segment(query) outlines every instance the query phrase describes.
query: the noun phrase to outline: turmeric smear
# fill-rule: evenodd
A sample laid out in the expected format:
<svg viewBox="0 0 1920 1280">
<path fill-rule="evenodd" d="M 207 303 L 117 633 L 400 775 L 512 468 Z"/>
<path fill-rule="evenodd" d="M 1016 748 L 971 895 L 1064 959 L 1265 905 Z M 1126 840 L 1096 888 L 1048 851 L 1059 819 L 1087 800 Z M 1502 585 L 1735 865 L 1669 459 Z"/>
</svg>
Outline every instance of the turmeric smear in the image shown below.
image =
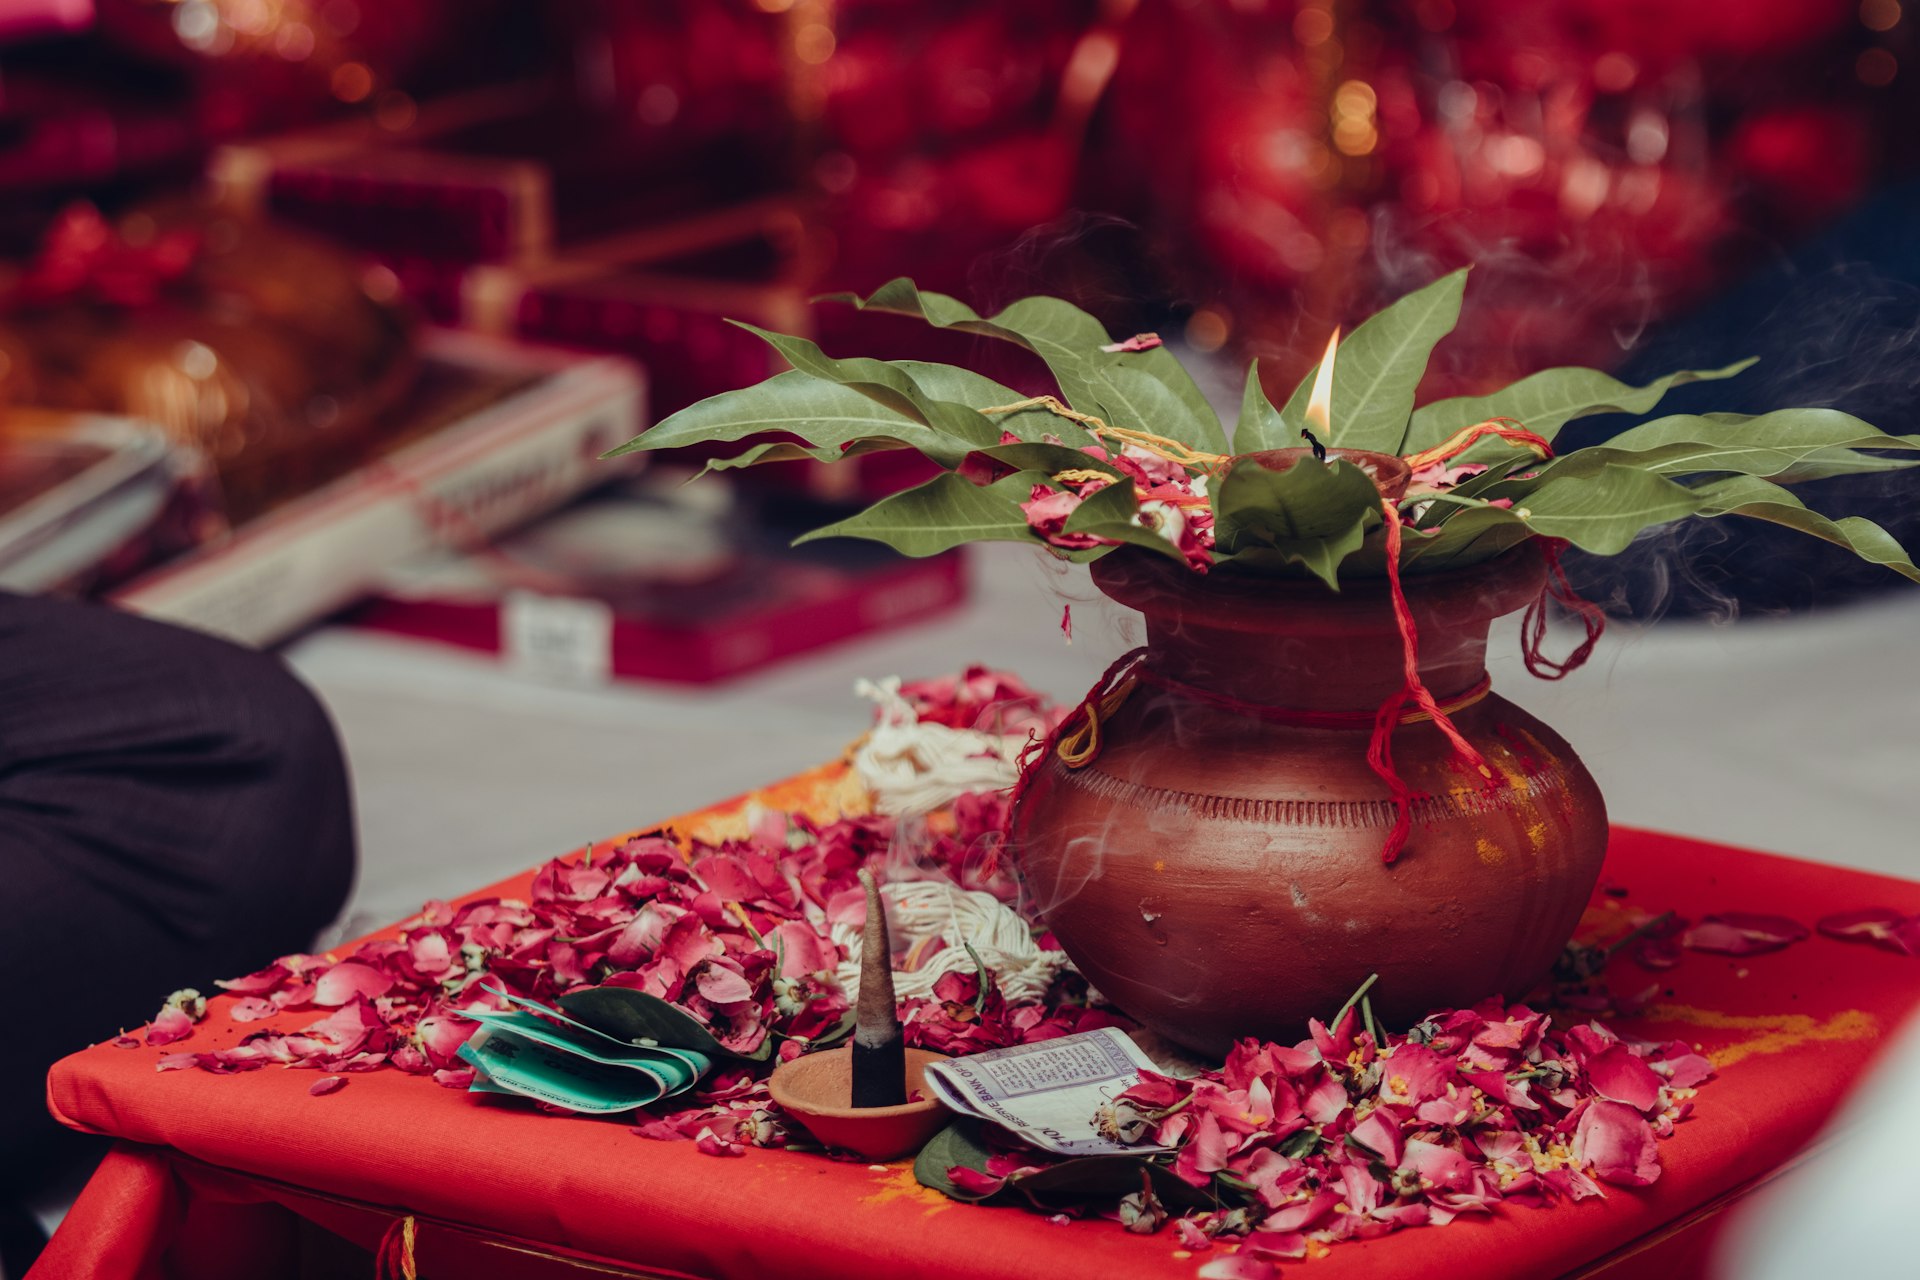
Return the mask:
<svg viewBox="0 0 1920 1280">
<path fill-rule="evenodd" d="M 1880 1028 L 1877 1017 L 1859 1009 L 1843 1010 L 1822 1021 L 1805 1014 L 1776 1014 L 1740 1015 L 1676 1004 L 1649 1005 L 1641 1016 L 1653 1022 L 1674 1022 L 1710 1030 L 1752 1031 L 1756 1034 L 1707 1051 L 1705 1055 L 1716 1067 L 1722 1069 L 1753 1055 L 1782 1053 L 1809 1043 L 1858 1041 L 1878 1036 Z"/>
</svg>

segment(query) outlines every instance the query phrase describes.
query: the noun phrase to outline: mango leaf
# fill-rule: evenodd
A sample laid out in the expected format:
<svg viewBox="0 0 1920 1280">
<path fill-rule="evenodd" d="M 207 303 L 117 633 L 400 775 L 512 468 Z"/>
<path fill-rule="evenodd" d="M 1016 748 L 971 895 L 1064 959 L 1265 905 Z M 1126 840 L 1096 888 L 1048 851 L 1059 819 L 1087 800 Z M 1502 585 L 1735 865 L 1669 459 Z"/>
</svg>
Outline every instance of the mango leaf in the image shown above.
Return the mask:
<svg viewBox="0 0 1920 1280">
<path fill-rule="evenodd" d="M 1693 491 L 1703 502 L 1699 515 L 1710 517 L 1729 515 L 1747 516 L 1794 529 L 1848 549 L 1867 562 L 1884 565 L 1912 581 L 1920 582 L 1920 574 L 1910 553 L 1882 527 L 1864 517 L 1850 516 L 1834 520 L 1807 509 L 1794 494 L 1780 486 L 1753 476 L 1735 476 L 1701 486 Z"/>
<path fill-rule="evenodd" d="M 1088 534 L 1166 555 L 1184 563 L 1184 556 L 1175 545 L 1159 534 L 1135 522 L 1140 508 L 1132 483 L 1128 481 L 1109 485 L 1088 496 L 1068 517 L 1063 526 L 1063 532 Z M 1111 548 L 1096 547 L 1069 554 L 1069 558 L 1080 560 L 1097 558 Z"/>
<path fill-rule="evenodd" d="M 1221 556 L 1250 567 L 1278 568 L 1299 563 L 1336 591 L 1338 564 L 1359 547 L 1368 528 L 1381 521 L 1379 490 L 1365 472 L 1345 462 L 1322 464 L 1309 458 L 1283 471 L 1271 470 L 1248 458 L 1235 463 L 1214 495 L 1216 548 Z"/>
<path fill-rule="evenodd" d="M 848 518 L 804 534 L 795 540 L 795 545 L 830 537 L 858 537 L 882 542 L 911 557 L 927 557 L 972 541 L 1038 541 L 1018 504 L 1027 500 L 1035 483 L 1045 483 L 1049 477 L 1044 472 L 1020 472 L 984 487 L 977 486 L 950 471 L 914 488 L 889 497 Z"/>
<path fill-rule="evenodd" d="M 929 362 L 904 360 L 889 362 L 907 374 L 922 391 L 936 399 L 983 409 L 1017 403 L 1030 398 L 985 376 L 961 367 Z M 1043 436 L 1050 435 L 1075 446 L 1097 443 L 1081 424 L 1038 406 L 1009 413 L 986 415 L 997 430 L 1010 432 L 1023 440 L 1039 442 Z"/>
<path fill-rule="evenodd" d="M 1636 388 L 1598 371 L 1581 367 L 1561 367 L 1540 371 L 1486 396 L 1449 398 L 1429 403 L 1414 412 L 1401 453 L 1410 454 L 1438 446 L 1466 427 L 1494 418 L 1510 418 L 1551 442 L 1568 420 L 1599 413 L 1643 413 L 1651 410 L 1672 387 L 1693 382 L 1733 377 L 1756 362 L 1750 358 L 1716 370 L 1675 372 Z M 1484 441 L 1460 456 L 1464 459 L 1484 460 L 1490 453 L 1509 446 Z"/>
<path fill-rule="evenodd" d="M 1239 416 L 1236 423 L 1232 444 L 1234 453 L 1243 454 L 1300 444 L 1297 425 L 1290 432 L 1281 412 L 1272 405 L 1259 378 L 1259 362 L 1257 358 L 1250 362 Z"/>
<path fill-rule="evenodd" d="M 646 1041 L 673 1048 L 688 1049 L 720 1058 L 765 1061 L 774 1049 L 773 1037 L 766 1038 L 752 1054 L 740 1054 L 726 1048 L 713 1035 L 710 1029 L 687 1011 L 660 998 L 632 988 L 603 986 L 577 990 L 559 997 L 558 1004 L 564 1013 L 585 1025 L 621 1041 L 635 1044 Z"/>
<path fill-rule="evenodd" d="M 1568 455 L 1569 464 L 1594 454 L 1636 453 L 1644 456 L 1643 466 L 1663 474 L 1729 472 L 1770 477 L 1786 473 L 1827 450 L 1877 449 L 1908 452 L 1920 451 L 1920 435 L 1898 436 L 1888 434 L 1854 416 L 1828 408 L 1804 407 L 1777 410 L 1756 416 L 1734 414 L 1674 415 L 1633 427 L 1601 445 Z M 1897 460 L 1879 460 L 1883 468 L 1897 465 Z"/>
<path fill-rule="evenodd" d="M 1697 491 L 1639 468 L 1610 464 L 1589 475 L 1548 480 L 1516 502 L 1512 509 L 1472 506 L 1445 520 L 1432 536 L 1416 535 L 1403 542 L 1402 561 L 1423 571 L 1458 567 L 1491 557 L 1533 535 L 1563 538 L 1586 551 L 1602 555 L 1618 554 L 1644 529 L 1697 513 L 1704 504 Z"/>
<path fill-rule="evenodd" d="M 1123 474 L 1117 467 L 1078 450 L 1064 445 L 1022 442 L 995 446 L 977 451 L 981 455 L 1021 470 L 1037 471 L 1052 474 L 1069 470 L 1090 470 L 1117 477 Z"/>
<path fill-rule="evenodd" d="M 834 294 L 818 300 L 844 302 L 861 309 L 915 316 L 936 327 L 954 329 L 1011 342 L 1037 354 L 1046 363 L 1069 406 L 1102 417 L 1108 424 L 1150 431 L 1211 452 L 1226 452 L 1225 434 L 1213 410 L 1188 373 L 1165 347 L 1134 353 L 1111 353 L 1100 350 L 1111 341 L 1103 325 L 1093 316 L 1063 300 L 1044 296 L 1020 299 L 990 318 L 983 318 L 965 304 L 945 294 L 920 290 L 905 277 L 888 282 L 864 300 L 853 294 Z M 1161 385 L 1169 395 L 1147 399 L 1128 374 L 1110 376 L 1118 369 L 1144 374 Z M 1151 411 L 1155 417 L 1136 416 Z"/>
<path fill-rule="evenodd" d="M 1329 445 L 1399 454 L 1413 411 L 1415 393 L 1435 344 L 1455 327 L 1468 270 L 1462 268 L 1394 302 L 1361 324 L 1338 347 L 1334 366 Z"/>
<path fill-rule="evenodd" d="M 874 437 L 865 437 L 853 442 L 843 449 L 809 445 L 788 441 L 757 444 L 732 457 L 709 459 L 699 474 L 703 475 L 771 463 L 809 460 L 833 462 L 874 452 L 888 451 L 905 447 L 898 442 Z"/>
<path fill-rule="evenodd" d="M 741 321 L 728 321 L 766 341 L 797 370 L 822 380 L 845 385 L 909 420 L 916 421 L 975 447 L 997 443 L 1002 430 L 972 406 L 936 398 L 926 392 L 905 369 L 888 362 L 865 358 L 838 359 L 828 356 L 811 340 L 767 331 Z"/>
<path fill-rule="evenodd" d="M 958 437 L 887 408 L 853 388 L 789 370 L 755 385 L 711 397 L 681 410 L 605 456 L 730 441 L 771 432 L 791 433 L 817 448 L 825 458 L 838 457 L 843 447 L 863 441 L 884 441 L 886 447 L 912 447 L 944 466 L 955 467 L 971 449 L 998 441 L 997 428 L 986 441 Z"/>
</svg>

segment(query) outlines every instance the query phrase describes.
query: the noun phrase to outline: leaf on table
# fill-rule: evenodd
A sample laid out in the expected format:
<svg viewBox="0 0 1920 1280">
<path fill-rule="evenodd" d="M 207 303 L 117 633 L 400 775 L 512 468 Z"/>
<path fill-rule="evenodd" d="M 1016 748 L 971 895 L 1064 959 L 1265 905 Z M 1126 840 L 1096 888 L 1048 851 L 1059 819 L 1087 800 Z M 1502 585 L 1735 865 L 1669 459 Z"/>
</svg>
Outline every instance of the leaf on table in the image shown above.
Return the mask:
<svg viewBox="0 0 1920 1280">
<path fill-rule="evenodd" d="M 1337 591 L 1337 566 L 1363 542 L 1367 529 L 1381 520 L 1379 491 L 1367 473 L 1346 462 L 1321 463 L 1308 459 L 1284 470 L 1274 470 L 1248 458 L 1234 464 L 1214 495 L 1216 554 L 1256 568 L 1299 564 Z"/>
<path fill-rule="evenodd" d="M 950 1168 L 966 1168 L 985 1176 L 991 1153 L 979 1136 L 980 1121 L 962 1117 L 956 1120 L 929 1140 L 916 1157 L 913 1167 L 916 1181 L 953 1199 L 974 1202 L 986 1198 L 961 1188 L 949 1175 Z"/>
<path fill-rule="evenodd" d="M 830 537 L 856 537 L 882 542 L 911 557 L 927 557 L 972 541 L 1038 542 L 1019 504 L 1029 498 L 1034 484 L 1049 480 L 1044 472 L 1019 472 L 982 488 L 949 471 L 923 484 L 889 497 L 848 518 L 809 532 L 796 539 L 795 545 Z"/>
<path fill-rule="evenodd" d="M 628 1044 L 650 1043 L 671 1048 L 687 1049 L 715 1057 L 764 1061 L 773 1050 L 773 1037 L 767 1037 L 751 1054 L 741 1054 L 724 1047 L 705 1024 L 685 1010 L 651 994 L 625 987 L 601 986 L 572 991 L 559 997 L 557 1003 L 564 1013 L 592 1029 Z"/>
<path fill-rule="evenodd" d="M 1205 1191 L 1187 1184 L 1166 1167 L 1139 1156 L 1114 1154 L 1074 1158 L 1033 1172 L 1009 1177 L 1007 1190 L 1018 1192 L 1039 1210 L 1052 1211 L 1068 1205 L 1092 1201 L 1107 1201 L 1141 1190 L 1143 1173 L 1161 1202 L 1176 1208 L 1212 1208 L 1215 1199 Z"/>
<path fill-rule="evenodd" d="M 1748 358 L 1717 370 L 1678 371 L 1636 388 L 1591 368 L 1563 367 L 1541 370 L 1489 395 L 1441 399 L 1414 410 L 1402 453 L 1411 453 L 1439 446 L 1463 428 L 1494 418 L 1506 418 L 1551 441 L 1568 420 L 1600 413 L 1643 413 L 1651 410 L 1671 388 L 1693 382 L 1731 378 L 1756 362 Z M 1462 459 L 1483 458 L 1500 447 L 1498 442 L 1484 441 L 1462 455 Z"/>
<path fill-rule="evenodd" d="M 1435 344 L 1455 328 L 1468 271 L 1462 268 L 1390 304 L 1365 321 L 1339 344 L 1335 357 L 1328 445 L 1399 454 L 1414 408 L 1414 396 Z"/>
</svg>

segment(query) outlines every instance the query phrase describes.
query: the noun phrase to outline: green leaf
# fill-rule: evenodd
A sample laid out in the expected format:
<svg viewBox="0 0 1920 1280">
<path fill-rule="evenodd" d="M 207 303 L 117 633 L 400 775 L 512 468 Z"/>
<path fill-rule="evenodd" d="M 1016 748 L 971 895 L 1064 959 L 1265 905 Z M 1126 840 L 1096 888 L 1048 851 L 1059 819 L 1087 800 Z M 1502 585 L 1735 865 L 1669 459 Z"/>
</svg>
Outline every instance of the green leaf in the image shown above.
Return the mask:
<svg viewBox="0 0 1920 1280">
<path fill-rule="evenodd" d="M 1402 452 L 1409 454 L 1439 446 L 1463 428 L 1494 418 L 1509 418 L 1551 442 L 1568 420 L 1599 413 L 1643 413 L 1652 409 L 1672 387 L 1698 381 L 1724 379 L 1738 374 L 1756 362 L 1749 358 L 1716 370 L 1675 372 L 1637 388 L 1591 368 L 1565 367 L 1543 370 L 1485 396 L 1448 398 L 1427 404 L 1414 412 Z M 1487 453 L 1504 445 L 1484 441 L 1461 456 L 1484 459 Z"/>
<path fill-rule="evenodd" d="M 1017 403 L 1031 398 L 973 371 L 961 367 L 920 361 L 895 361 L 892 365 L 906 373 L 928 396 L 982 410 Z M 1081 424 L 1038 406 L 1009 413 L 987 415 L 997 431 L 1009 431 L 1023 440 L 1037 442 L 1048 434 L 1077 447 L 1097 443 Z"/>
<path fill-rule="evenodd" d="M 1799 531 L 1846 548 L 1867 562 L 1884 565 L 1912 581 L 1920 582 L 1920 573 L 1911 556 L 1888 531 L 1865 517 L 1851 516 L 1834 520 L 1807 509 L 1791 491 L 1758 477 L 1737 476 L 1703 485 L 1694 491 L 1703 503 L 1700 514 L 1707 517 L 1737 515 L 1762 520 Z"/>
<path fill-rule="evenodd" d="M 1063 300 L 1047 296 L 1019 299 L 988 320 L 949 295 L 919 290 L 910 279 L 899 278 L 885 284 L 864 300 L 853 294 L 832 294 L 821 300 L 845 302 L 858 308 L 919 317 L 931 325 L 1005 340 L 1037 354 L 1046 363 L 1069 406 L 1102 417 L 1108 424 L 1154 432 L 1206 451 L 1225 453 L 1226 437 L 1213 410 L 1188 373 L 1165 347 L 1134 353 L 1101 351 L 1111 338 L 1097 318 Z M 1137 373 L 1160 385 L 1163 395 L 1150 394 L 1138 385 Z"/>
<path fill-rule="evenodd" d="M 956 1120 L 929 1140 L 916 1157 L 913 1168 L 917 1183 L 957 1200 L 977 1202 L 985 1198 L 962 1190 L 947 1175 L 950 1168 L 963 1167 L 985 1174 L 990 1151 L 978 1135 L 980 1121 L 962 1117 Z"/>
<path fill-rule="evenodd" d="M 757 384 L 711 397 L 677 412 L 606 456 L 739 440 L 764 433 L 783 432 L 795 435 L 821 451 L 814 455 L 830 460 L 852 443 L 881 440 L 889 447 L 912 447 L 945 466 L 955 466 L 978 444 L 897 413 L 853 388 L 789 370 Z M 997 428 L 986 443 L 998 442 Z"/>
<path fill-rule="evenodd" d="M 816 344 L 807 339 L 775 333 L 741 321 L 729 322 L 763 339 L 799 371 L 824 381 L 843 384 L 907 419 L 921 423 L 973 448 L 997 443 L 1001 429 L 969 405 L 939 399 L 925 392 L 906 370 L 888 362 L 865 358 L 838 359 L 825 355 Z M 927 366 L 939 370 L 945 366 Z"/>
<path fill-rule="evenodd" d="M 732 457 L 709 459 L 699 475 L 703 475 L 771 463 L 812 460 L 830 463 L 866 454 L 904 448 L 899 442 L 864 436 L 841 449 L 809 445 L 788 441 L 757 444 Z"/>
<path fill-rule="evenodd" d="M 1222 557 L 1256 568 L 1300 564 L 1337 591 L 1337 566 L 1362 544 L 1367 529 L 1381 521 L 1379 490 L 1365 472 L 1346 462 L 1321 463 L 1308 459 L 1279 472 L 1248 459 L 1235 463 L 1214 495 L 1216 545 Z"/>
<path fill-rule="evenodd" d="M 1290 432 L 1281 412 L 1272 405 L 1259 378 L 1259 362 L 1257 358 L 1250 362 L 1240 413 L 1235 428 L 1232 446 L 1234 453 L 1243 454 L 1300 444 L 1297 426 Z"/>
<path fill-rule="evenodd" d="M 1563 538 L 1584 550 L 1603 555 L 1617 554 L 1647 528 L 1697 513 L 1704 503 L 1698 493 L 1669 479 L 1635 467 L 1605 465 L 1592 475 L 1573 476 L 1547 481 L 1509 509 L 1472 506 L 1445 520 L 1432 535 L 1410 535 L 1403 544 L 1402 562 L 1423 572 L 1458 567 L 1488 559 L 1533 535 Z"/>
<path fill-rule="evenodd" d="M 1118 478 L 1123 474 L 1118 468 L 1071 447 L 1047 443 L 1018 443 L 995 446 L 978 451 L 981 455 L 1022 470 L 1043 472 L 1049 475 L 1069 470 L 1091 470 Z"/>
<path fill-rule="evenodd" d="M 911 557 L 928 557 L 972 541 L 1039 542 L 1018 504 L 1028 498 L 1033 484 L 1049 478 L 1041 472 L 1020 472 L 983 488 L 949 472 L 937 476 L 928 482 L 882 500 L 853 516 L 800 536 L 795 545 L 827 537 L 857 537 L 882 542 Z"/>
<path fill-rule="evenodd" d="M 1159 534 L 1135 522 L 1139 512 L 1139 505 L 1131 481 L 1106 486 L 1090 495 L 1069 515 L 1063 526 L 1063 532 L 1089 534 L 1163 554 L 1184 563 L 1184 556 L 1175 545 Z M 1091 548 L 1085 558 L 1096 558 L 1108 548 Z"/>
<path fill-rule="evenodd" d="M 561 1010 L 581 1023 L 627 1044 L 648 1041 L 668 1047 L 694 1050 L 714 1057 L 763 1061 L 773 1052 L 773 1038 L 768 1036 L 752 1054 L 740 1054 L 726 1048 L 713 1035 L 709 1028 L 687 1011 L 653 995 L 630 988 L 604 986 L 575 990 L 558 998 Z"/>
<path fill-rule="evenodd" d="M 1399 454 L 1412 415 L 1415 393 L 1435 344 L 1454 329 L 1458 316 L 1468 270 L 1462 268 L 1393 303 L 1362 323 L 1339 345 L 1335 359 L 1330 414 L 1330 445 Z"/>
<path fill-rule="evenodd" d="M 1732 414 L 1674 415 L 1633 427 L 1601 445 L 1569 455 L 1566 461 L 1571 464 L 1592 455 L 1641 455 L 1647 469 L 1670 475 L 1727 472 L 1768 477 L 1784 474 L 1829 450 L 1879 449 L 1911 452 L 1920 450 L 1920 435 L 1892 436 L 1849 414 L 1829 408 L 1784 408 L 1756 416 Z M 1864 470 L 1877 460 L 1883 470 L 1898 465 L 1898 459 L 1874 459 L 1861 458 Z"/>
</svg>

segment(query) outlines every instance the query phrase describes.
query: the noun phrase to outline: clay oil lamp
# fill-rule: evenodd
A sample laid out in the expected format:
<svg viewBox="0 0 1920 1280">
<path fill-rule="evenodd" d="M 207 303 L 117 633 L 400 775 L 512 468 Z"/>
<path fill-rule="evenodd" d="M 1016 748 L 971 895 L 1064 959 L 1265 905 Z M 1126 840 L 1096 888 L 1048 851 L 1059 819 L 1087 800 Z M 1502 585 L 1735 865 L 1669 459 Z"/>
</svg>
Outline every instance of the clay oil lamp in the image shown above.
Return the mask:
<svg viewBox="0 0 1920 1280">
<path fill-rule="evenodd" d="M 867 907 L 855 1029 L 849 1046 L 805 1055 L 779 1065 L 769 1083 L 774 1100 L 824 1144 L 877 1162 L 912 1155 L 950 1121 L 951 1113 L 932 1097 L 924 1078 L 925 1067 L 944 1055 L 906 1048 L 895 1005 L 889 934 L 882 900 L 871 874 L 863 869 L 858 876 L 866 891 Z"/>
</svg>

